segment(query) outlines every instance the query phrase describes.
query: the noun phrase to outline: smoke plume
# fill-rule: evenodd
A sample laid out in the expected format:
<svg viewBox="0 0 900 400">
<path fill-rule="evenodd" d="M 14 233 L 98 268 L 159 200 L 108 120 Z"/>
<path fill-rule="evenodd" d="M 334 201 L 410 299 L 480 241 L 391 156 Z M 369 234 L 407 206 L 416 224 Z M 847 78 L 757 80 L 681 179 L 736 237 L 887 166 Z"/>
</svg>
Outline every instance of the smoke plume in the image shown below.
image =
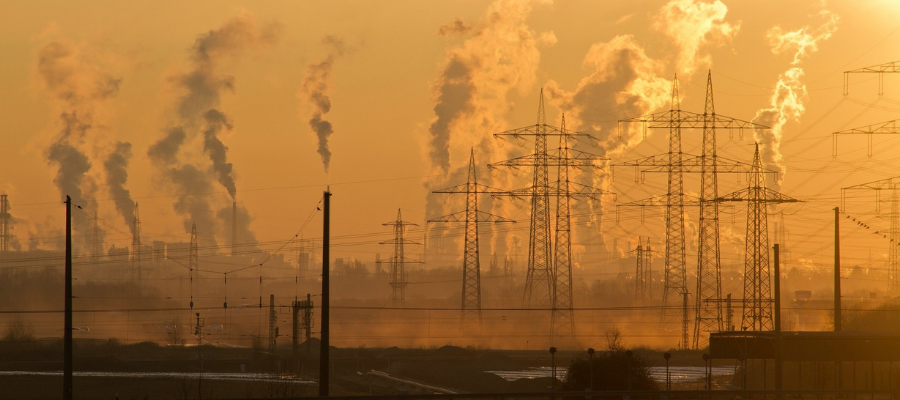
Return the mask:
<svg viewBox="0 0 900 400">
<path fill-rule="evenodd" d="M 39 50 L 36 75 L 40 84 L 59 116 L 59 129 L 46 149 L 45 156 L 50 164 L 56 168 L 54 183 L 58 188 L 61 197 L 70 196 L 73 202 L 90 214 L 97 214 L 96 190 L 98 186 L 89 174 L 92 167 L 91 157 L 86 150 L 96 148 L 103 138 L 102 112 L 105 102 L 117 96 L 120 81 L 82 53 L 84 47 L 64 41 L 53 41 Z M 91 237 L 92 226 L 83 213 L 74 213 L 73 224 L 76 232 L 83 239 Z M 101 241 L 106 232 L 99 231 Z"/>
<path fill-rule="evenodd" d="M 317 140 L 318 146 L 317 152 L 321 158 L 325 172 L 328 172 L 332 153 L 329 147 L 329 138 L 333 132 L 332 124 L 324 117 L 331 109 L 331 101 L 328 94 L 330 78 L 334 62 L 345 53 L 344 43 L 339 39 L 328 35 L 323 41 L 330 49 L 329 53 L 325 59 L 307 67 L 307 74 L 299 94 L 306 98 L 314 107 L 311 113 L 308 123 Z"/>
<path fill-rule="evenodd" d="M 504 130 L 507 126 L 504 117 L 510 108 L 508 93 L 514 89 L 523 94 L 532 89 L 540 59 L 540 46 L 555 44 L 556 39 L 552 32 L 537 33 L 527 25 L 526 20 L 531 14 L 533 3 L 550 3 L 519 0 L 498 0 L 490 4 L 479 21 L 470 25 L 457 18 L 439 30 L 439 34 L 452 39 L 461 38 L 463 42 L 449 48 L 439 76 L 433 86 L 435 100 L 434 117 L 428 129 L 426 153 L 430 163 L 430 176 L 423 183 L 428 191 L 452 184 L 463 183 L 471 149 L 474 145 L 476 152 L 476 163 L 480 165 L 505 158 L 511 150 L 500 150 L 491 134 Z M 426 216 L 436 217 L 447 213 L 445 195 L 428 194 L 426 201 Z M 505 254 L 507 245 L 505 235 L 496 235 L 490 239 L 494 252 L 500 256 Z M 481 173 L 478 181 L 496 186 L 509 187 L 508 183 L 488 182 L 491 177 Z M 500 204 L 485 204 L 481 207 L 491 206 L 497 214 L 506 214 Z M 452 246 L 453 251 L 457 253 L 458 247 Z"/>
<path fill-rule="evenodd" d="M 226 116 L 216 109 L 211 109 L 204 114 L 207 125 L 207 128 L 203 131 L 204 141 L 204 150 L 212 163 L 212 167 L 220 184 L 225 187 L 232 199 L 236 197 L 236 187 L 232 172 L 233 167 L 231 163 L 227 162 L 227 148 L 216 135 L 224 129 L 229 131 L 232 127 Z"/>
<path fill-rule="evenodd" d="M 127 168 L 131 157 L 131 144 L 126 142 L 117 142 L 113 151 L 109 154 L 104 163 L 104 167 L 106 172 L 106 182 L 111 195 L 118 211 L 127 226 L 131 229 L 131 233 L 134 234 L 134 227 L 132 221 L 134 214 L 134 203 L 129 190 L 125 188 L 128 176 Z"/>
<path fill-rule="evenodd" d="M 757 111 L 753 122 L 772 127 L 768 130 L 755 130 L 754 138 L 761 146 L 761 158 L 765 167 L 780 171 L 777 178 L 767 176 L 768 184 L 775 189 L 780 188 L 786 168 L 782 161 L 780 146 L 785 125 L 789 120 L 798 121 L 805 111 L 804 101 L 808 98 L 806 86 L 802 81 L 804 70 L 799 66 L 802 60 L 818 50 L 818 44 L 822 41 L 829 39 L 836 30 L 839 19 L 837 15 L 823 9 L 818 15 L 826 21 L 814 29 L 807 26 L 795 31 L 786 32 L 778 25 L 767 31 L 767 38 L 773 54 L 781 54 L 793 50 L 792 67 L 780 74 L 769 101 L 769 107 Z"/>
<path fill-rule="evenodd" d="M 209 198 L 197 194 L 212 191 L 212 181 L 217 180 L 233 199 L 237 192 L 232 163 L 228 162 L 227 149 L 218 135 L 233 128 L 226 114 L 219 109 L 222 93 L 235 91 L 235 78 L 224 72 L 230 61 L 238 61 L 247 51 L 264 48 L 276 42 L 280 32 L 280 25 L 268 24 L 260 27 L 251 15 L 243 12 L 217 28 L 200 35 L 190 49 L 188 57 L 189 67 L 187 71 L 172 76 L 170 80 L 181 93 L 175 108 L 178 117 L 169 123 L 164 136 L 150 146 L 147 153 L 157 171 L 157 179 L 173 188 L 179 195 L 172 207 L 176 213 L 182 216 L 185 229 L 189 230 L 192 223 L 196 223 L 204 245 L 216 245 L 216 220 Z M 201 138 L 203 152 L 207 155 L 209 164 L 201 164 L 200 160 L 189 159 L 190 151 L 182 152 L 182 146 L 194 146 L 197 137 Z"/>
<path fill-rule="evenodd" d="M 665 33 L 677 46 L 679 51 L 676 61 L 676 70 L 678 74 L 691 75 L 701 66 L 710 67 L 712 59 L 709 54 L 700 54 L 702 47 L 709 45 L 721 46 L 731 41 L 738 32 L 740 27 L 740 21 L 733 24 L 724 21 L 728 11 L 727 6 L 718 0 L 711 3 L 707 3 L 696 0 L 672 0 L 662 7 L 654 22 L 654 27 Z"/>
</svg>

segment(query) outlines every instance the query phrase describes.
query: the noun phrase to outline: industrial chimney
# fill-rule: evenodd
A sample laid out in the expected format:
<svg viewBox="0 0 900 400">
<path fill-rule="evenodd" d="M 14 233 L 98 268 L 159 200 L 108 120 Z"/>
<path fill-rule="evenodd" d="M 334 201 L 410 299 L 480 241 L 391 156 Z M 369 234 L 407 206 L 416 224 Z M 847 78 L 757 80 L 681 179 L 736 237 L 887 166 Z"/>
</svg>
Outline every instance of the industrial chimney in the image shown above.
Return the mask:
<svg viewBox="0 0 900 400">
<path fill-rule="evenodd" d="M 231 256 L 235 256 L 235 251 L 237 243 L 237 218 L 236 199 L 233 203 L 232 227 L 232 233 Z"/>
</svg>

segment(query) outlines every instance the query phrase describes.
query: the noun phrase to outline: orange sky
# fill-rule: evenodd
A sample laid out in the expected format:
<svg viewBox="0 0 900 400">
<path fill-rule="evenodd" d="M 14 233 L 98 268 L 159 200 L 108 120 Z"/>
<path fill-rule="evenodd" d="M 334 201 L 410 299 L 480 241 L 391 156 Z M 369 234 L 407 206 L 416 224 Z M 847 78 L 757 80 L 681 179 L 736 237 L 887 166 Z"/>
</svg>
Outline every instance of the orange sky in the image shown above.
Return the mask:
<svg viewBox="0 0 900 400">
<path fill-rule="evenodd" d="M 233 91 L 223 89 L 217 108 L 227 116 L 233 128 L 219 135 L 234 169 L 238 200 L 252 216 L 251 228 L 260 242 L 285 241 L 299 231 L 329 183 L 333 192 L 335 235 L 387 232 L 380 224 L 393 219 L 399 206 L 408 220 L 422 224 L 426 213 L 424 182 L 444 183 L 429 154 L 429 128 L 435 120 L 440 76 L 454 55 L 467 58 L 475 81 L 472 102 L 478 111 L 450 125 L 449 163 L 452 170 L 465 165 L 469 147 L 475 145 L 480 166 L 514 150 L 516 142 L 489 147 L 493 131 L 534 123 L 539 87 L 555 90 L 548 102 L 548 117 L 558 121 L 559 107 L 569 107 L 568 124 L 584 131 L 625 116 L 622 109 L 570 98 L 582 85 L 611 72 L 603 51 L 627 42 L 632 50 L 642 49 L 642 87 L 629 82 L 624 89 L 640 96 L 644 107 L 668 107 L 666 91 L 650 93 L 678 72 L 685 109 L 702 112 L 706 69 L 713 68 L 717 113 L 747 120 L 769 105 L 771 93 L 782 72 L 801 67 L 808 96 L 799 98 L 806 111 L 785 123 L 781 151 L 786 172 L 781 191 L 809 203 L 783 208 L 794 263 L 809 262 L 826 268 L 830 262 L 831 209 L 839 204 L 839 188 L 897 174 L 893 160 L 900 137 L 877 138 L 874 157 L 867 158 L 865 137 L 843 137 L 837 161 L 832 159 L 830 132 L 895 119 L 900 97 L 900 77 L 886 76 L 884 98 L 878 98 L 875 76 L 854 76 L 849 98 L 842 97 L 842 71 L 896 60 L 900 41 L 900 5 L 890 0 L 843 2 L 728 1 L 714 4 L 725 16 L 689 21 L 682 15 L 663 16 L 667 1 L 609 2 L 559 0 L 555 2 L 472 1 L 168 2 L 11 2 L 0 7 L 0 131 L 2 135 L 0 189 L 9 195 L 17 221 L 15 232 L 25 244 L 31 236 L 43 241 L 62 225 L 63 213 L 47 149 L 60 135 L 59 113 L 85 109 L 91 114 L 92 132 L 78 145 L 93 161 L 82 189 L 95 192 L 101 218 L 128 232 L 104 183 L 103 160 L 116 140 L 132 143 L 126 187 L 141 205 L 144 240 L 180 241 L 189 238 L 172 204 L 182 192 L 165 182 L 148 157 L 148 148 L 180 121 L 176 111 L 185 90 L 174 80 L 193 69 L 190 51 L 197 38 L 236 19 L 253 25 L 255 38 L 221 54 L 215 73 L 233 78 Z M 343 41 L 343 53 L 335 58 L 325 88 L 332 106 L 325 117 L 332 125 L 330 171 L 326 175 L 307 121 L 314 109 L 303 89 L 310 65 L 324 61 L 335 48 L 322 40 L 328 35 Z M 99 76 L 120 79 L 116 95 L 72 105 L 61 100 L 40 70 L 39 55 L 54 42 L 70 48 L 74 90 L 89 98 Z M 617 236 L 621 250 L 639 234 L 660 242 L 665 234 L 658 211 L 641 222 L 636 212 L 623 212 L 617 225 L 610 202 L 600 230 L 608 245 Z M 847 262 L 883 268 L 886 241 L 855 227 L 847 227 Z M 665 176 L 651 176 L 637 185 L 623 168 L 610 188 L 622 203 L 665 192 Z M 742 263 L 743 207 L 723 215 L 723 263 Z M 615 162 L 665 152 L 666 136 L 661 131 L 610 155 Z M 753 137 L 719 133 L 719 155 L 750 162 Z M 179 162 L 207 170 L 210 166 L 197 129 L 189 134 Z M 874 216 L 874 195 L 866 192 L 848 204 L 850 212 L 885 230 L 888 222 Z M 776 55 L 777 35 L 796 31 L 818 41 L 792 64 L 798 46 L 784 45 Z M 333 254 L 371 260 L 383 248 L 362 245 L 340 247 Z M 231 201 L 212 173 L 206 176 L 216 193 L 203 195 L 217 210 Z M 698 153 L 700 132 L 685 132 L 684 152 Z M 722 195 L 746 183 L 725 175 L 719 180 Z M 493 183 L 525 184 L 527 174 L 512 178 L 494 171 Z M 106 243 L 127 247 L 130 237 L 110 230 Z M 458 19 L 465 31 L 441 36 L 439 31 Z M 301 233 L 305 237 L 320 236 L 318 217 Z M 527 219 L 527 209 L 506 207 L 512 218 Z M 673 0 L 671 6 L 691 7 L 711 2 Z M 686 190 L 697 192 L 697 179 L 686 179 Z M 708 35 L 700 29 L 707 20 L 713 21 Z M 623 94 L 609 92 L 605 99 L 622 99 Z M 581 265 L 588 272 L 607 267 Z M 228 237 L 220 225 L 216 236 Z"/>
</svg>

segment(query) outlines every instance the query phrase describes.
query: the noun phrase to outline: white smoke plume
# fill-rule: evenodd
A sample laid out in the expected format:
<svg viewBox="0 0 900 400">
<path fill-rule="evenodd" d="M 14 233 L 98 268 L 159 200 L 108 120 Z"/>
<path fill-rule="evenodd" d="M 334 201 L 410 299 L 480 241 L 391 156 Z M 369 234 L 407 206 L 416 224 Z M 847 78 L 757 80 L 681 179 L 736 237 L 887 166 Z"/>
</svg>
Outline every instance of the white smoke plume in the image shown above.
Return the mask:
<svg viewBox="0 0 900 400">
<path fill-rule="evenodd" d="M 317 151 L 321 158 L 325 172 L 328 172 L 332 153 L 329 147 L 329 138 L 333 132 L 332 123 L 325 119 L 325 114 L 331 111 L 331 101 L 328 94 L 331 74 L 334 62 L 345 53 L 345 47 L 344 42 L 334 36 L 326 36 L 323 41 L 330 49 L 329 53 L 322 61 L 307 66 L 307 75 L 303 83 L 302 89 L 297 95 L 307 99 L 314 107 L 308 122 L 317 139 L 318 147 Z"/>
<path fill-rule="evenodd" d="M 720 46 L 730 42 L 740 29 L 740 21 L 734 23 L 724 22 L 728 11 L 728 7 L 719 0 L 709 3 L 696 0 L 672 0 L 662 7 L 654 22 L 654 27 L 663 32 L 677 45 L 679 51 L 676 60 L 676 72 L 686 77 L 692 75 L 698 68 L 711 66 L 712 60 L 710 54 L 700 54 L 703 46 Z"/>
<path fill-rule="evenodd" d="M 218 136 L 224 132 L 232 130 L 232 125 L 225 113 L 219 109 L 223 93 L 235 91 L 235 79 L 225 70 L 250 50 L 263 49 L 276 42 L 280 34 L 280 25 L 274 23 L 260 26 L 251 14 L 242 13 L 217 28 L 200 35 L 189 50 L 189 68 L 184 72 L 173 75 L 170 79 L 181 93 L 175 108 L 178 117 L 171 121 L 165 135 L 148 148 L 148 155 L 157 171 L 157 178 L 161 183 L 171 186 L 179 195 L 172 207 L 182 217 L 184 229 L 188 231 L 195 222 L 204 246 L 216 246 L 217 219 L 209 199 L 199 194 L 212 191 L 212 183 L 215 179 L 234 199 L 237 191 L 232 163 L 227 160 L 227 148 Z M 207 154 L 208 164 L 191 159 L 180 151 L 183 146 L 194 146 L 199 136 L 203 153 Z M 231 201 L 221 206 L 231 211 Z M 239 229 L 249 230 L 248 226 Z"/>
<path fill-rule="evenodd" d="M 88 154 L 88 150 L 97 147 L 106 132 L 102 114 L 107 102 L 116 96 L 119 90 L 120 80 L 83 54 L 84 46 L 66 41 L 54 41 L 44 46 L 38 53 L 37 76 L 40 85 L 53 104 L 54 110 L 59 116 L 59 130 L 48 147 L 45 154 L 49 163 L 57 169 L 54 183 L 59 190 L 62 199 L 68 194 L 74 203 L 90 214 L 96 215 L 98 211 L 96 199 L 98 184 L 90 174 L 94 155 Z M 83 213 L 74 213 L 73 218 L 74 231 L 85 241 L 92 237 L 93 225 Z M 105 236 L 105 232 L 100 230 L 100 240 Z"/>
<path fill-rule="evenodd" d="M 508 154 L 500 149 L 491 135 L 507 128 L 504 116 L 510 109 L 509 92 L 515 90 L 523 94 L 532 89 L 540 58 L 540 47 L 554 44 L 556 39 L 552 32 L 537 33 L 528 26 L 526 20 L 531 14 L 534 4 L 550 4 L 546 1 L 498 0 L 489 5 L 486 11 L 478 21 L 469 24 L 457 18 L 439 29 L 438 35 L 450 38 L 459 38 L 463 41 L 448 49 L 440 74 L 433 87 L 435 102 L 434 110 L 435 116 L 428 129 L 426 151 L 430 166 L 429 177 L 423 183 L 428 191 L 463 182 L 469 159 L 470 150 L 474 145 L 477 165 L 504 159 Z M 446 195 L 428 194 L 426 202 L 426 215 L 436 217 L 455 210 L 445 209 Z M 498 236 L 490 239 L 495 253 L 501 256 L 506 254 L 506 239 Z M 497 214 L 504 214 L 499 205 L 483 203 L 481 209 L 494 208 Z M 488 174 L 480 173 L 479 183 L 491 184 Z M 494 186 L 509 187 L 495 181 Z M 458 253 L 458 248 L 454 246 L 453 251 Z"/>
<path fill-rule="evenodd" d="M 775 189 L 780 188 L 786 168 L 782 161 L 780 146 L 785 125 L 789 120 L 798 121 L 805 111 L 804 101 L 808 98 L 806 86 L 802 81 L 804 72 L 800 65 L 802 60 L 818 50 L 819 43 L 830 38 L 836 30 L 839 19 L 838 15 L 823 9 L 818 15 L 826 21 L 816 28 L 805 27 L 795 31 L 786 32 L 779 26 L 772 27 L 767 33 L 768 42 L 774 54 L 781 54 L 793 50 L 792 67 L 780 74 L 769 101 L 769 107 L 757 111 L 753 122 L 772 127 L 768 130 L 754 130 L 754 140 L 761 145 L 761 158 L 765 167 L 779 170 L 778 178 L 767 176 L 768 184 Z"/>
<path fill-rule="evenodd" d="M 134 214 L 134 202 L 129 191 L 126 187 L 128 176 L 127 170 L 131 156 L 131 144 L 127 142 L 117 142 L 114 147 L 113 151 L 109 154 L 104 162 L 104 166 L 106 174 L 106 183 L 111 196 L 119 213 L 130 230 L 134 234 L 133 216 Z"/>
</svg>

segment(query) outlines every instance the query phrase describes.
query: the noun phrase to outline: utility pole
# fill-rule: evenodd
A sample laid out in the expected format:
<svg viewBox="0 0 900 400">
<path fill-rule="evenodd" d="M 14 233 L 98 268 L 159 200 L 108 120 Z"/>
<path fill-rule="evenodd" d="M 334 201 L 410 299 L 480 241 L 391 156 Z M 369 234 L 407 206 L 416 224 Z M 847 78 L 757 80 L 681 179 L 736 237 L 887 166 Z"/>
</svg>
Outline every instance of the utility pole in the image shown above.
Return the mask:
<svg viewBox="0 0 900 400">
<path fill-rule="evenodd" d="M 320 352 L 319 378 L 319 397 L 327 397 L 329 394 L 329 318 L 330 298 L 329 275 L 330 239 L 330 202 L 331 194 L 330 190 L 325 190 L 323 197 L 323 248 L 322 271 L 322 304 Z"/>
<path fill-rule="evenodd" d="M 11 238 L 10 235 L 10 222 L 11 218 L 8 197 L 5 193 L 4 195 L 0 195 L 0 252 L 4 253 L 9 252 L 9 246 Z"/>
<path fill-rule="evenodd" d="M 404 247 L 405 244 L 412 244 L 417 245 L 418 243 L 404 239 L 404 233 L 406 226 L 418 226 L 417 224 L 401 220 L 401 210 L 398 208 L 397 218 L 395 221 L 383 223 L 383 226 L 392 226 L 394 235 L 393 240 L 381 242 L 378 244 L 392 244 L 394 247 L 393 256 L 388 260 L 391 270 L 391 280 L 389 283 L 392 288 L 392 305 L 395 307 L 401 307 L 405 306 L 405 290 L 408 283 L 405 264 L 410 263 L 422 263 L 405 258 Z"/>
<path fill-rule="evenodd" d="M 840 249 L 840 220 L 839 218 L 840 208 L 835 206 L 834 211 L 834 219 L 835 223 L 834 234 L 834 331 L 839 333 L 842 329 L 841 300 L 841 280 Z"/>
<path fill-rule="evenodd" d="M 141 223 L 139 213 L 138 203 L 135 201 L 134 208 L 132 233 L 133 237 L 132 244 L 132 281 L 135 281 L 135 272 L 137 275 L 137 285 L 139 293 L 142 289 L 141 253 Z"/>
<path fill-rule="evenodd" d="M 465 222 L 465 240 L 463 262 L 463 272 L 460 326 L 463 331 L 473 328 L 480 330 L 482 325 L 481 279 L 480 268 L 480 255 L 478 235 L 478 223 L 514 223 L 515 221 L 478 210 L 477 195 L 488 193 L 498 193 L 502 191 L 487 186 L 478 184 L 474 158 L 474 149 L 471 149 L 467 180 L 465 184 L 435 191 L 432 193 L 461 194 L 466 194 L 466 210 L 427 221 L 429 222 L 454 223 Z"/>
<path fill-rule="evenodd" d="M 756 144 L 752 170 L 747 188 L 720 197 L 715 201 L 735 201 L 748 203 L 747 214 L 746 246 L 744 280 L 744 310 L 741 330 L 760 331 L 773 331 L 772 311 L 771 270 L 770 272 L 768 237 L 768 204 L 790 203 L 800 201 L 765 187 L 764 173 L 760 159 L 759 144 Z"/>
<path fill-rule="evenodd" d="M 682 324 L 682 346 L 698 349 L 705 345 L 707 338 L 704 333 L 721 329 L 723 316 L 721 307 L 718 303 L 721 298 L 721 271 L 719 251 L 718 206 L 713 202 L 717 195 L 717 176 L 721 173 L 746 173 L 752 168 L 744 163 L 718 157 L 716 153 L 716 129 L 740 130 L 749 129 L 768 129 L 768 127 L 738 119 L 715 114 L 711 73 L 707 78 L 706 105 L 703 115 L 680 109 L 677 76 L 673 81 L 671 109 L 667 111 L 624 120 L 619 122 L 641 123 L 644 128 L 669 129 L 669 154 L 657 155 L 615 165 L 632 167 L 642 174 L 646 172 L 664 172 L 668 174 L 668 190 L 665 196 L 666 220 L 665 286 L 663 293 L 663 309 L 660 322 L 674 322 L 676 316 L 673 311 L 681 309 L 683 322 L 685 305 L 678 303 L 688 291 L 686 285 L 687 270 L 685 248 L 684 206 L 696 205 L 700 207 L 700 230 L 698 240 L 698 286 L 695 307 L 694 341 L 689 341 L 689 325 Z M 681 133 L 683 129 L 703 129 L 702 155 L 696 156 L 682 153 Z M 701 173 L 701 197 L 696 201 L 686 201 L 683 186 L 683 173 Z M 652 198 L 622 205 L 644 207 L 659 204 L 658 200 Z"/>
<path fill-rule="evenodd" d="M 65 270 L 64 307 L 65 311 L 64 320 L 64 355 L 63 400 L 73 400 L 73 332 L 72 277 L 72 214 L 71 210 L 72 204 L 70 196 L 66 195 L 66 203 L 65 262 Z"/>
<path fill-rule="evenodd" d="M 195 314 L 196 317 L 195 334 L 197 337 L 198 359 L 199 362 L 200 372 L 198 376 L 198 399 L 202 399 L 202 380 L 203 370 L 202 347 L 202 331 L 203 323 L 200 317 L 200 312 Z"/>
<path fill-rule="evenodd" d="M 888 291 L 893 294 L 900 291 L 900 247 L 897 246 L 900 244 L 900 200 L 898 200 L 898 187 L 900 187 L 900 177 L 893 177 L 847 187 L 841 189 L 841 205 L 846 211 L 846 206 L 845 201 L 846 191 L 853 190 L 870 190 L 874 191 L 875 197 L 875 210 L 876 214 L 881 214 L 881 191 L 889 191 L 891 195 L 889 221 L 890 227 L 888 249 Z M 836 265 L 840 261 L 836 259 Z M 836 243 L 838 239 L 836 236 Z"/>
<path fill-rule="evenodd" d="M 198 239 L 197 235 L 196 224 L 192 223 L 191 236 L 189 248 L 189 262 L 190 284 L 190 308 L 193 309 L 194 305 L 193 297 L 194 287 L 194 276 L 199 274 Z M 198 281 L 198 287 L 199 285 L 199 279 Z"/>
</svg>

